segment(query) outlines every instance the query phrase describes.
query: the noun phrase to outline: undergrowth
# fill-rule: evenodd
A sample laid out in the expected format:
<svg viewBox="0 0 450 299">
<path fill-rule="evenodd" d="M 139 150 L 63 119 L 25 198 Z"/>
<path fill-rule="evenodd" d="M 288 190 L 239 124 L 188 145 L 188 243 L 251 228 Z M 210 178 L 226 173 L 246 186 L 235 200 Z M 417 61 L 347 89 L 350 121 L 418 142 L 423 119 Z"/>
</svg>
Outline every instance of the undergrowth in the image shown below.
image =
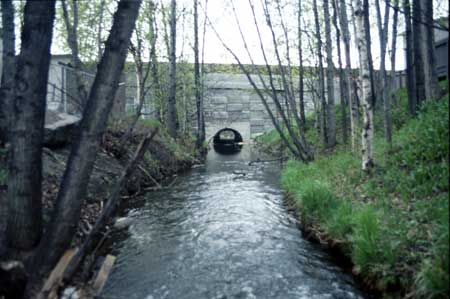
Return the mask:
<svg viewBox="0 0 450 299">
<path fill-rule="evenodd" d="M 369 176 L 360 171 L 360 154 L 353 154 L 346 148 L 338 149 L 331 154 L 318 156 L 314 162 L 307 164 L 292 160 L 287 163 L 283 171 L 282 180 L 283 187 L 293 196 L 304 224 L 313 230 L 317 231 L 320 236 L 340 242 L 354 263 L 354 270 L 368 280 L 376 283 L 373 287 L 383 291 L 390 296 L 408 296 L 414 298 L 448 298 L 449 292 L 449 103 L 448 94 L 440 100 L 426 102 L 416 118 L 409 117 L 405 111 L 405 95 L 402 90 L 397 96 L 398 102 L 393 111 L 394 131 L 392 148 L 380 136 L 375 140 L 375 154 L 376 168 Z M 273 132 L 260 137 L 258 141 L 271 145 L 280 144 L 278 134 Z"/>
</svg>

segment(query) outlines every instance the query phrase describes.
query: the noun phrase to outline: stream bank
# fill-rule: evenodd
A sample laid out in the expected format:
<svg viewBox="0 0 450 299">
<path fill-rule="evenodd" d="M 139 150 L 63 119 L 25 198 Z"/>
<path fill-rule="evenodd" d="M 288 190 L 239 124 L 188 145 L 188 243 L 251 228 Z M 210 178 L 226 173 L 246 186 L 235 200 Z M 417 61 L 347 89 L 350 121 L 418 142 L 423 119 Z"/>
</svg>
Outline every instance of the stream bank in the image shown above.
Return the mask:
<svg viewBox="0 0 450 299">
<path fill-rule="evenodd" d="M 196 164 L 201 164 L 204 155 L 198 152 L 195 146 L 195 142 L 189 138 L 181 138 L 176 142 L 164 131 L 158 123 L 154 122 L 141 121 L 136 126 L 130 137 L 122 143 L 121 138 L 125 133 L 128 124 L 110 126 L 103 137 L 90 180 L 86 199 L 84 201 L 76 234 L 73 239 L 71 247 L 75 248 L 81 244 L 91 229 L 102 210 L 104 203 L 108 200 L 109 194 L 119 178 L 122 171 L 134 153 L 140 141 L 147 132 L 158 127 L 158 133 L 152 141 L 139 165 L 127 182 L 122 194 L 122 202 L 145 192 L 162 188 L 176 179 L 178 174 L 187 170 Z M 43 151 L 43 181 L 42 186 L 43 217 L 44 223 L 48 223 L 54 205 L 71 147 L 71 139 L 66 142 L 60 142 L 55 146 L 45 147 Z M 2 148 L 0 152 L 0 203 L 2 207 L 6 207 L 7 173 L 6 161 L 7 157 L 7 149 Z M 74 279 L 73 283 L 82 286 L 91 273 L 85 273 L 92 271 L 83 269 Z M 0 283 L 0 298 L 7 293 L 10 286 L 6 280 Z M 0 230 L 2 237 L 5 227 L 5 221 L 0 221 Z M 6 209 L 2 208 L 0 218 L 5 220 L 7 213 Z"/>
<path fill-rule="evenodd" d="M 392 146 L 388 145 L 380 135 L 375 141 L 375 155 L 376 167 L 372 173 L 366 174 L 360 170 L 360 155 L 351 153 L 348 147 L 341 145 L 331 152 L 327 151 L 319 153 L 314 161 L 308 164 L 292 160 L 285 165 L 282 172 L 282 185 L 288 196 L 288 200 L 300 219 L 302 228 L 307 237 L 328 247 L 346 261 L 346 266 L 369 291 L 384 298 L 449 298 L 449 125 L 449 102 L 448 93 L 442 99 L 426 103 L 416 118 L 405 117 L 405 113 L 394 114 L 396 120 Z M 282 153 L 274 132 L 259 139 L 268 148 Z M 406 97 L 399 97 L 398 107 L 406 107 Z"/>
</svg>

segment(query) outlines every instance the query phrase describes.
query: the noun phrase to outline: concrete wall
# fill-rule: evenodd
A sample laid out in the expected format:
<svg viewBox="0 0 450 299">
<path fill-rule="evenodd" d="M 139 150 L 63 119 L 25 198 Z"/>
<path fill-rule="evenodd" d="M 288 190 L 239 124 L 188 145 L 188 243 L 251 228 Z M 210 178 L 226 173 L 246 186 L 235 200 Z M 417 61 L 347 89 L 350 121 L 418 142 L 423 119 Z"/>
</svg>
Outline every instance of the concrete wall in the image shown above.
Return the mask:
<svg viewBox="0 0 450 299">
<path fill-rule="evenodd" d="M 263 104 L 261 99 L 255 91 L 245 75 L 239 74 L 227 74 L 213 73 L 207 75 L 205 80 L 206 92 L 204 106 L 205 104 L 205 112 L 206 134 L 207 139 L 213 137 L 217 131 L 223 128 L 228 127 L 235 129 L 240 132 L 244 139 L 246 141 L 269 130 L 273 129 L 273 124 Z M 313 111 L 312 93 L 306 91 L 305 96 L 306 111 Z M 271 110 L 277 117 L 275 105 L 270 97 L 265 96 Z M 278 95 L 282 100 L 284 92 L 280 84 L 276 83 L 276 87 Z M 252 76 L 256 84 L 260 88 L 264 88 L 263 84 L 256 76 Z M 268 83 L 268 77 L 263 77 L 267 85 Z"/>
</svg>

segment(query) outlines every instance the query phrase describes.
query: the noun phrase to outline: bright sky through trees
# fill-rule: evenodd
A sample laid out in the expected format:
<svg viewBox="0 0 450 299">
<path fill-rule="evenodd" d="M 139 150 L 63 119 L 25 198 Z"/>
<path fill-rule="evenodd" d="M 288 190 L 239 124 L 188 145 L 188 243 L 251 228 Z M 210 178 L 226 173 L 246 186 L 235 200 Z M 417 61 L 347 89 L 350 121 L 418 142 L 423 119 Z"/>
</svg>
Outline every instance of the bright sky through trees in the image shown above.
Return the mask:
<svg viewBox="0 0 450 299">
<path fill-rule="evenodd" d="M 208 0 L 207 10 L 208 18 L 220 36 L 239 57 L 243 63 L 251 63 L 244 49 L 236 19 L 237 18 L 251 52 L 252 57 L 256 64 L 264 64 L 259 41 L 248 0 Z M 193 32 L 193 19 L 191 9 L 191 0 L 178 0 L 179 22 L 184 18 L 184 26 L 180 25 L 177 36 L 179 45 L 185 45 L 178 48 L 178 56 L 183 56 L 184 60 L 193 62 L 192 40 Z M 206 63 L 236 63 L 232 56 L 225 50 L 209 25 L 207 26 L 205 42 L 205 54 L 204 58 Z M 311 54 L 310 47 L 314 47 L 312 37 L 313 31 L 312 1 L 304 1 L 304 13 L 302 27 L 304 31 L 303 38 L 305 57 L 305 65 L 316 65 L 316 55 Z M 291 55 L 294 63 L 298 64 L 296 52 L 297 40 L 297 20 L 296 9 L 297 1 L 289 0 L 283 8 L 283 20 L 287 25 L 291 42 Z M 271 36 L 265 22 L 260 0 L 253 0 L 265 49 L 269 54 L 269 62 L 275 63 Z M 403 14 L 399 14 L 399 36 L 397 44 L 397 54 L 396 69 L 405 69 L 404 56 L 404 45 L 402 35 L 404 24 Z M 379 60 L 379 47 L 376 29 L 375 12 L 374 10 L 371 17 L 372 33 L 372 52 L 375 68 L 378 68 Z M 444 0 L 433 0 L 435 18 L 448 15 L 448 2 Z M 56 54 L 68 53 L 67 49 L 63 46 L 64 40 L 56 33 L 56 38 L 53 43 L 52 52 Z M 159 42 L 159 53 L 162 61 L 166 60 L 163 39 L 160 33 Z M 204 21 L 205 0 L 202 0 L 199 8 L 200 20 L 200 26 Z M 354 64 L 358 64 L 356 47 L 353 39 L 351 50 Z M 274 23 L 278 24 L 280 19 L 278 14 L 274 8 L 271 12 Z M 281 44 L 283 42 L 281 29 L 276 32 Z M 386 67 L 390 70 L 390 61 L 386 60 Z M 169 1 L 163 0 L 163 4 L 168 7 Z M 162 19 L 158 29 L 162 30 Z M 353 38 L 353 27 L 349 26 Z M 392 28 L 389 28 L 389 40 Z M 233 13 L 232 3 L 236 9 Z M 337 51 L 334 43 L 333 51 Z M 382 12 L 384 5 L 384 1 L 382 1 Z M 352 17 L 349 9 L 350 21 Z M 388 51 L 391 51 L 389 42 Z M 284 44 L 280 48 L 284 49 Z"/>
</svg>

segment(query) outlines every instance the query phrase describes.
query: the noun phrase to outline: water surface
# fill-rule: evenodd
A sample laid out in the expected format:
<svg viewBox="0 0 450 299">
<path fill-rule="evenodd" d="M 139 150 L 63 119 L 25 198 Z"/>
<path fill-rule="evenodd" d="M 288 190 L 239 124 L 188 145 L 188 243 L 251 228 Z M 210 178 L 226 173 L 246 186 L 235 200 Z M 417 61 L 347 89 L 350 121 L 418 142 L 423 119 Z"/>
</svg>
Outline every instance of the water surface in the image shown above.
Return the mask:
<svg viewBox="0 0 450 299">
<path fill-rule="evenodd" d="M 197 168 L 178 178 L 170 190 L 149 193 L 131 203 L 128 215 L 133 221 L 130 227 L 114 233 L 113 254 L 117 255 L 117 260 L 101 298 L 152 299 L 190 299 L 275 298 L 286 299 L 365 298 L 354 285 L 352 278 L 342 272 L 324 251 L 302 238 L 297 222 L 284 205 L 282 191 L 279 183 L 280 169 L 277 163 L 260 163 L 248 165 L 249 161 L 256 158 L 249 148 L 244 147 L 243 151 L 237 155 L 225 156 L 210 152 L 205 166 Z"/>
</svg>

